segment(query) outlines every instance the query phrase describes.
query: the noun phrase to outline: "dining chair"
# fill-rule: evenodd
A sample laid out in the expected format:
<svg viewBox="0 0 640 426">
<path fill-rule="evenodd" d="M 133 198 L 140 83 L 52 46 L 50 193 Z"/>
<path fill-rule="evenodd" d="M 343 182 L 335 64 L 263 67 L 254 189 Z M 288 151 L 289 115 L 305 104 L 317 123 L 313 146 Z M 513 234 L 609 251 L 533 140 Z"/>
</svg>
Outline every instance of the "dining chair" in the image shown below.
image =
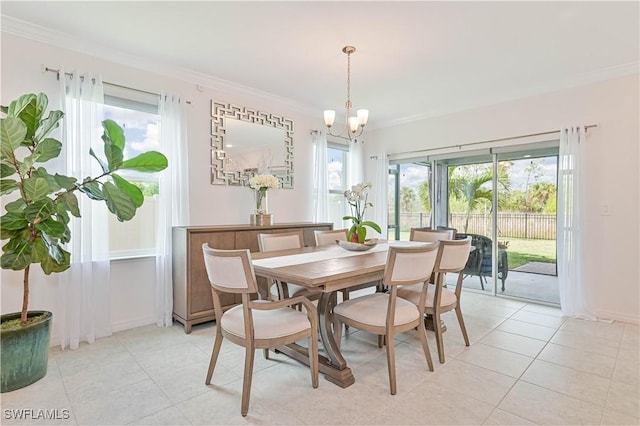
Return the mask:
<svg viewBox="0 0 640 426">
<path fill-rule="evenodd" d="M 347 229 L 340 229 L 336 230 L 314 230 L 315 243 L 317 246 L 332 245 L 336 244 L 337 240 L 343 241 L 347 241 Z"/>
<path fill-rule="evenodd" d="M 432 316 L 440 364 L 446 361 L 445 360 L 441 314 L 448 311 L 455 310 L 466 346 L 470 345 L 460 305 L 460 299 L 465 265 L 469 256 L 471 245 L 471 237 L 461 240 L 440 240 L 437 258 L 433 269 L 436 276 L 435 283 L 428 286 L 426 300 L 423 312 Z M 398 289 L 398 296 L 411 302 L 418 306 L 422 303 L 422 294 L 412 287 L 404 286 Z M 443 286 L 444 276 L 447 272 L 453 273 L 458 271 L 458 278 L 454 292 Z"/>
<path fill-rule="evenodd" d="M 467 233 L 468 234 L 457 234 L 461 238 L 465 238 L 470 237 L 472 241 L 471 244 L 475 249 L 470 255 L 465 268 L 465 276 L 470 276 L 475 275 L 479 277 L 481 289 L 485 290 L 484 286 L 487 282 L 487 277 L 492 277 L 493 259 L 493 243 L 492 239 L 483 235 Z M 497 260 L 497 274 L 502 284 L 501 291 L 505 292 L 505 282 L 508 276 L 509 268 L 507 250 L 499 248 Z"/>
<path fill-rule="evenodd" d="M 453 240 L 455 233 L 453 229 L 433 229 L 428 227 L 426 228 L 411 228 L 410 237 L 410 241 L 429 242 L 433 242 L 445 240 Z M 435 282 L 435 274 L 433 274 L 429 282 Z"/>
<path fill-rule="evenodd" d="M 366 295 L 337 304 L 333 309 L 334 331 L 339 347 L 341 340 L 341 323 L 385 338 L 390 390 L 391 395 L 396 395 L 395 347 L 394 338 L 396 334 L 417 329 L 429 370 L 433 372 L 433 365 L 428 345 L 423 315 L 427 292 L 428 280 L 432 273 L 438 252 L 438 243 L 428 245 L 390 247 L 385 268 L 383 281 L 389 288 L 389 292 Z M 407 300 L 397 297 L 399 285 L 414 287 L 420 295 L 417 305 Z"/>
<path fill-rule="evenodd" d="M 436 230 L 429 228 L 411 228 L 410 239 L 412 241 L 428 242 L 432 242 L 444 240 L 450 240 L 454 239 L 454 230 Z"/>
<path fill-rule="evenodd" d="M 317 309 L 308 299 L 302 296 L 276 301 L 252 300 L 251 296 L 257 294 L 257 283 L 248 249 L 232 250 L 211 249 L 206 242 L 202 246 L 207 275 L 210 282 L 216 316 L 216 335 L 205 383 L 210 384 L 224 337 L 238 345 L 245 347 L 245 358 L 241 410 L 242 417 L 248 414 L 255 350 L 272 348 L 292 343 L 305 338 L 309 340 L 308 352 L 313 388 L 317 388 L 319 371 L 318 362 L 318 336 Z M 223 312 L 220 300 L 220 292 L 241 294 L 242 304 Z M 289 308 L 293 304 L 299 304 L 305 307 L 306 313 Z"/>
<path fill-rule="evenodd" d="M 266 252 L 302 248 L 304 245 L 303 235 L 302 231 L 296 231 L 294 232 L 272 233 L 262 233 L 258 234 L 258 244 L 260 252 Z M 279 281 L 273 281 L 273 285 L 268 286 L 271 288 L 275 287 L 277 290 L 277 299 L 284 299 L 299 296 L 304 296 L 312 300 L 316 300 L 320 298 L 321 292 L 316 290 L 311 290 L 305 287 L 296 284 Z"/>
<path fill-rule="evenodd" d="M 450 231 L 451 233 L 451 238 L 449 239 L 457 239 L 457 229 L 455 228 L 446 226 L 438 225 L 437 227 L 436 225 L 436 230 L 443 230 Z"/>
</svg>

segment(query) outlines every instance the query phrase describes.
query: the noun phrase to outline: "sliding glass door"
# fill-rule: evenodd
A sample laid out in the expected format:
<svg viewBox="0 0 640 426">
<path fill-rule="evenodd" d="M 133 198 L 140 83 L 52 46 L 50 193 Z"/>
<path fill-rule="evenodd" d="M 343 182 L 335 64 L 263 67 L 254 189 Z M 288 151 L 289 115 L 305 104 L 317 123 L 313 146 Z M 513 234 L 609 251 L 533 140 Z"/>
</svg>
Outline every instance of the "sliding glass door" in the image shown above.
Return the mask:
<svg viewBox="0 0 640 426">
<path fill-rule="evenodd" d="M 464 272 L 464 287 L 471 290 L 559 304 L 556 268 L 556 231 L 555 202 L 557 182 L 557 145 L 553 143 L 538 144 L 435 156 L 424 161 L 400 163 L 390 166 L 390 183 L 389 192 L 394 200 L 393 217 L 388 221 L 394 227 L 388 238 L 408 240 L 411 227 L 447 227 L 455 229 L 458 237 L 471 236 L 474 248 Z M 454 274 L 447 274 L 447 281 L 455 282 Z"/>
<path fill-rule="evenodd" d="M 508 171 L 510 178 L 510 186 L 498 189 L 497 217 L 498 239 L 498 256 L 501 260 L 508 275 L 504 288 L 499 285 L 498 291 L 505 295 L 551 303 L 560 304 L 557 278 L 556 247 L 557 148 L 497 154 L 498 166 Z"/>
<path fill-rule="evenodd" d="M 429 163 L 417 162 L 390 165 L 389 176 L 389 192 L 390 196 L 389 203 L 390 208 L 389 223 L 390 228 L 389 239 L 408 240 L 411 228 L 418 227 L 429 227 L 432 221 L 431 195 L 431 167 Z"/>
<path fill-rule="evenodd" d="M 492 156 L 487 153 L 476 155 L 468 155 L 437 160 L 436 165 L 441 172 L 440 186 L 446 185 L 447 214 L 444 216 L 445 209 L 439 209 L 438 225 L 454 228 L 459 238 L 470 236 L 472 240 L 472 244 L 475 248 L 471 255 L 465 271 L 466 278 L 464 282 L 464 287 L 487 292 L 493 293 L 494 287 L 492 276 L 493 224 L 492 216 L 493 208 L 494 169 Z M 448 279 L 452 281 L 456 278 L 450 273 Z M 498 184 L 504 185 L 504 181 L 499 179 Z"/>
</svg>

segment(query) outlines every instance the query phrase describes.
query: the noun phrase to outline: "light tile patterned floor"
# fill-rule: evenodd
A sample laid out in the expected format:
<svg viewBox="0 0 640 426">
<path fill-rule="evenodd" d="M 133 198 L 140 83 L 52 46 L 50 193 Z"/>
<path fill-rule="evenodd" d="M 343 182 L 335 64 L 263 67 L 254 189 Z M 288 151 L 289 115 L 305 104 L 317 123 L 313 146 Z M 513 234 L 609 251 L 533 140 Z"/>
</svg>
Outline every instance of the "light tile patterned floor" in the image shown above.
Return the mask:
<svg viewBox="0 0 640 426">
<path fill-rule="evenodd" d="M 225 341 L 211 386 L 203 385 L 216 326 L 212 324 L 196 326 L 191 334 L 185 334 L 181 326 L 162 328 L 151 326 L 121 332 L 75 351 L 52 350 L 48 375 L 40 381 L 26 388 L 1 395 L 2 424 L 124 424 L 149 425 L 270 424 L 462 424 L 466 425 L 591 424 L 640 425 L 640 389 L 639 329 L 637 325 L 617 323 L 599 323 L 563 318 L 558 309 L 466 292 L 462 296 L 464 314 L 472 345 L 465 347 L 454 315 L 447 314 L 445 340 L 446 364 L 438 364 L 434 336 L 430 332 L 429 341 L 436 372 L 428 372 L 418 339 L 414 333 L 398 336 L 396 341 L 397 353 L 398 395 L 389 395 L 385 352 L 377 347 L 375 336 L 352 330 L 343 338 L 342 350 L 357 379 L 353 386 L 342 389 L 322 379 L 318 389 L 312 389 L 308 368 L 277 353 L 265 361 L 259 352 L 256 358 L 249 416 L 240 417 L 240 398 L 242 386 L 243 349 Z M 42 415 L 39 408 L 58 416 L 58 420 L 44 419 L 15 419 L 18 414 Z"/>
</svg>

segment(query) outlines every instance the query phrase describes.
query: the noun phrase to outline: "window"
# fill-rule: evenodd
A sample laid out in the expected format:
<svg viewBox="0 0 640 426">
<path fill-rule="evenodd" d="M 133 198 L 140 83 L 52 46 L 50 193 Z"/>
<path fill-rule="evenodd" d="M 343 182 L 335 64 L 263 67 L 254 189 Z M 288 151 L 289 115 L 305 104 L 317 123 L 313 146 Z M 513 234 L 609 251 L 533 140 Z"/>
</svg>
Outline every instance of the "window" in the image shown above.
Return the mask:
<svg viewBox="0 0 640 426">
<path fill-rule="evenodd" d="M 347 214 L 347 206 L 344 192 L 348 189 L 347 185 L 347 170 L 349 147 L 346 145 L 335 143 L 327 143 L 327 158 L 328 188 L 329 192 L 328 196 L 329 214 L 329 219 L 334 225 L 334 229 L 340 229 L 345 227 L 342 217 Z"/>
<path fill-rule="evenodd" d="M 158 177 L 152 174 L 145 174 L 127 170 L 117 171 L 117 173 L 139 187 L 145 196 L 144 202 L 132 220 L 125 222 L 118 222 L 114 215 L 110 215 L 109 232 L 111 258 L 122 258 L 151 255 L 155 253 L 159 186 Z M 126 99 L 120 92 L 117 96 L 105 94 L 104 119 L 111 119 L 120 125 L 124 131 L 126 142 L 124 157 L 128 159 L 148 150 L 158 150 L 159 145 L 158 132 L 159 119 L 157 101 L 157 97 L 149 96 L 140 100 L 140 93 L 125 93 Z"/>
</svg>

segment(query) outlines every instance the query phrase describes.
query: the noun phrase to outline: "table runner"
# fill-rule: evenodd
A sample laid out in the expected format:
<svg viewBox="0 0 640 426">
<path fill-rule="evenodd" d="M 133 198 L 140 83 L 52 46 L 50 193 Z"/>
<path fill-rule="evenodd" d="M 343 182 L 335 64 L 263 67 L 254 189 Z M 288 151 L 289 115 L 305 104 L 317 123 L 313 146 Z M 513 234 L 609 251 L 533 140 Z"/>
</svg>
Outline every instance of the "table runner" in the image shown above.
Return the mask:
<svg viewBox="0 0 640 426">
<path fill-rule="evenodd" d="M 349 251 L 342 248 L 337 245 L 328 250 L 290 255 L 279 256 L 270 258 L 252 260 L 253 265 L 268 268 L 274 268 L 313 262 L 331 259 L 338 257 L 343 257 L 363 255 L 378 252 L 388 251 L 389 246 L 409 246 L 429 244 L 430 243 L 420 243 L 404 241 L 394 241 L 388 242 L 380 243 L 370 250 L 364 251 Z"/>
</svg>

